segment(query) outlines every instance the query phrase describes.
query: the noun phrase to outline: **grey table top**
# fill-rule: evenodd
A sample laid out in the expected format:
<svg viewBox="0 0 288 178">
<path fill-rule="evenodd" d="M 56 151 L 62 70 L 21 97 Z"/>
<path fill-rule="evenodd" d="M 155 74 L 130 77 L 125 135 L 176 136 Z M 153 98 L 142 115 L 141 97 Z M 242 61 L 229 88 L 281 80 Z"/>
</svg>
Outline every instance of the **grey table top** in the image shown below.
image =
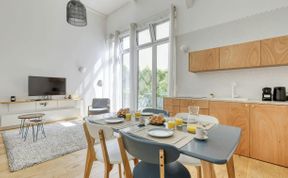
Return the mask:
<svg viewBox="0 0 288 178">
<path fill-rule="evenodd" d="M 194 139 L 190 142 L 181 148 L 180 147 L 180 152 L 188 156 L 194 157 L 211 163 L 218 164 L 224 164 L 228 162 L 235 151 L 240 141 L 241 133 L 241 129 L 237 127 L 226 126 L 224 125 L 218 124 L 208 130 L 208 140 L 204 141 L 199 141 Z M 98 116 L 94 116 L 94 119 L 102 119 L 108 116 L 106 115 L 100 115 Z"/>
<path fill-rule="evenodd" d="M 210 129 L 208 133 L 208 140 L 204 141 L 199 141 L 194 139 L 189 143 L 180 149 L 181 152 L 186 155 L 190 156 L 209 162 L 217 164 L 224 164 L 229 161 L 231 157 L 235 151 L 239 143 L 241 134 L 241 130 L 240 128 L 222 125 L 219 124 Z"/>
</svg>

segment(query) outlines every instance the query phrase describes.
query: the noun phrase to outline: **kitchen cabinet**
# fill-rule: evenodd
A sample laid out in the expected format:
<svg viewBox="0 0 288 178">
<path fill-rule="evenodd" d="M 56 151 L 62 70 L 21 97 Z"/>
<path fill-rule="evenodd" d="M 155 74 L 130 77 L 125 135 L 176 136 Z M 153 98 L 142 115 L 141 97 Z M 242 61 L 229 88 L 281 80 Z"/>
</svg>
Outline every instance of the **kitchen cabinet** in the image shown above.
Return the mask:
<svg viewBox="0 0 288 178">
<path fill-rule="evenodd" d="M 288 36 L 283 36 L 285 37 L 281 37 L 264 40 L 261 41 L 261 64 L 262 66 L 281 65 L 287 65 L 288 63 Z"/>
<path fill-rule="evenodd" d="M 241 68 L 256 67 L 260 66 L 260 41 L 255 41 L 257 42 L 251 42 L 223 47 L 220 48 L 220 69 L 226 69 Z"/>
<path fill-rule="evenodd" d="M 191 72 L 195 72 L 206 71 L 215 70 L 219 69 L 219 48 L 212 48 L 214 49 L 200 50 L 202 51 L 190 52 L 189 55 L 189 71 Z"/>
<path fill-rule="evenodd" d="M 235 153 L 241 155 L 249 157 L 250 153 L 249 152 L 249 137 L 250 133 L 249 114 L 249 105 L 247 104 L 242 103 L 226 102 L 211 101 L 210 103 L 209 110 L 210 115 L 216 117 L 219 121 L 220 124 L 238 127 L 242 128 L 241 129 L 241 137 L 239 145 Z"/>
<path fill-rule="evenodd" d="M 251 105 L 250 112 L 250 124 L 251 129 L 250 138 L 250 157 L 261 160 L 283 166 L 288 167 L 288 154 L 287 150 L 288 146 L 288 117 L 287 119 L 288 113 L 288 106 L 268 105 L 254 104 L 256 105 Z"/>
<path fill-rule="evenodd" d="M 186 99 L 182 99 L 168 98 L 164 98 L 164 110 L 168 111 L 170 114 L 170 116 L 175 116 L 177 113 L 182 112 L 188 112 L 188 106 L 199 106 L 200 108 L 200 109 L 199 113 L 201 114 L 208 115 L 209 113 L 209 102 L 208 100 L 204 100 Z"/>
<path fill-rule="evenodd" d="M 164 98 L 163 103 L 164 101 L 163 106 L 165 111 L 166 110 L 168 113 L 169 111 L 170 116 L 175 116 L 175 113 L 176 115 L 179 111 L 179 108 L 180 100 L 172 98 Z"/>
<path fill-rule="evenodd" d="M 179 112 L 186 112 L 187 114 L 188 110 L 188 106 L 199 106 L 199 114 L 208 115 L 209 113 L 209 102 L 208 100 L 204 100 L 188 99 L 180 99 L 180 103 Z"/>
</svg>

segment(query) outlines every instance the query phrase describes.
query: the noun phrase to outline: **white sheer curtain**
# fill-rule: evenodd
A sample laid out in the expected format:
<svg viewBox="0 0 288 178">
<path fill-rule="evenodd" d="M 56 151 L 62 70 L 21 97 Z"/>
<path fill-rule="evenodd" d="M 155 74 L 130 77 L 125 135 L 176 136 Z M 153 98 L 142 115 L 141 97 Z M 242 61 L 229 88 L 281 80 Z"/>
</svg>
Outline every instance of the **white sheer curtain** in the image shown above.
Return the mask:
<svg viewBox="0 0 288 178">
<path fill-rule="evenodd" d="M 114 112 L 118 110 L 121 106 L 122 100 L 121 102 L 122 97 L 121 88 L 122 87 L 121 82 L 121 69 L 119 51 L 119 46 L 120 42 L 119 35 L 120 34 L 117 30 L 114 34 L 110 34 L 108 38 L 106 43 L 107 45 L 107 51 L 106 56 L 103 67 L 104 72 L 103 73 L 103 97 L 111 98 L 110 99 L 111 107 L 111 111 Z"/>
<path fill-rule="evenodd" d="M 176 42 L 175 31 L 176 25 L 175 20 L 176 22 L 176 8 L 172 3 L 170 11 L 170 25 L 169 50 L 169 67 L 168 86 L 168 95 L 171 97 L 176 96 Z"/>
<path fill-rule="evenodd" d="M 130 70 L 131 68 L 130 80 L 130 108 L 132 111 L 136 111 L 137 107 L 137 77 L 137 70 L 138 66 L 137 59 L 137 53 L 136 48 L 137 44 L 136 39 L 136 34 L 137 36 L 136 29 L 137 25 L 135 23 L 131 23 L 133 24 L 130 24 L 130 30 L 129 28 L 130 34 Z"/>
</svg>

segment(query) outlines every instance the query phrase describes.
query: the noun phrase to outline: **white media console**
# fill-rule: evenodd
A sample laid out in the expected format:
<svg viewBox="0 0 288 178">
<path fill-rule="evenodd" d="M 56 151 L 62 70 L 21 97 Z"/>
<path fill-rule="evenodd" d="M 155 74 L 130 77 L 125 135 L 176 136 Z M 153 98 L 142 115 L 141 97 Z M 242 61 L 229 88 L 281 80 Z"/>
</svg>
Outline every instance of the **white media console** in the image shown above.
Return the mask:
<svg viewBox="0 0 288 178">
<path fill-rule="evenodd" d="M 69 119 L 78 118 L 82 116 L 81 108 L 82 104 L 82 99 L 56 99 L 54 100 L 45 100 L 39 101 L 27 100 L 12 102 L 8 102 L 0 101 L 0 130 L 19 127 L 20 121 L 18 118 L 19 115 L 37 113 L 44 113 L 46 121 L 48 122 L 52 121 Z"/>
</svg>

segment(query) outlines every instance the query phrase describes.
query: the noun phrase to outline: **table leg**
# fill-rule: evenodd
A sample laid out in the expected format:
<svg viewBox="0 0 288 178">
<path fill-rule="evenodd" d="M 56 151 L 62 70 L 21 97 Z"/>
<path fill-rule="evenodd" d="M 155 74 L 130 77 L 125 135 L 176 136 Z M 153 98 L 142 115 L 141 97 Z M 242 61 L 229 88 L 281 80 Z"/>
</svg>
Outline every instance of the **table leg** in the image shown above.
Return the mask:
<svg viewBox="0 0 288 178">
<path fill-rule="evenodd" d="M 230 178 L 235 178 L 235 171 L 234 164 L 233 155 L 228 162 L 227 161 L 226 165 L 228 176 Z"/>
<path fill-rule="evenodd" d="M 216 178 L 216 176 L 213 164 L 208 162 L 204 161 L 201 160 L 201 164 L 203 169 L 203 177 L 206 178 Z"/>
</svg>

